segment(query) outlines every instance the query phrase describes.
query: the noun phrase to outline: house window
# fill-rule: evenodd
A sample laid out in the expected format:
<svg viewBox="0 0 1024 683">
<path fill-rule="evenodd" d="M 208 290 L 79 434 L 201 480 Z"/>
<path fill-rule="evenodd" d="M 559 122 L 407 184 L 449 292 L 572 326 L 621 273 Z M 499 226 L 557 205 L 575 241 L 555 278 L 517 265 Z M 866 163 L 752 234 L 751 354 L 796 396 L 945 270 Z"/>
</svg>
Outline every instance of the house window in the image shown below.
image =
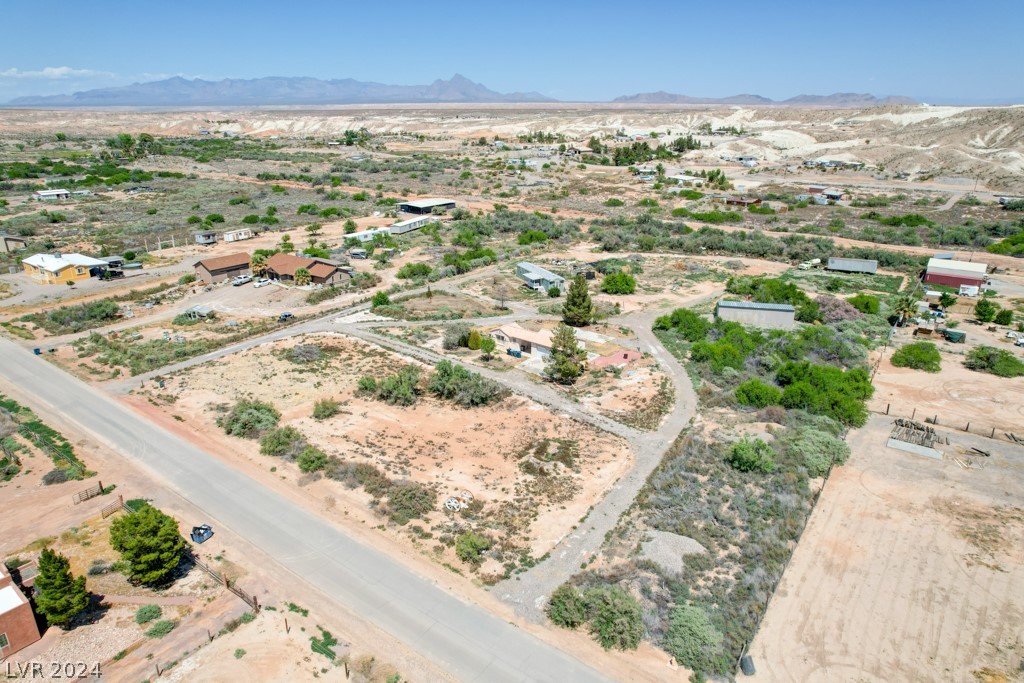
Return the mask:
<svg viewBox="0 0 1024 683">
<path fill-rule="evenodd" d="M 80 267 L 76 269 L 77 274 L 81 275 L 82 274 L 85 272 L 83 268 Z"/>
<path fill-rule="evenodd" d="M 6 633 L 0 633 L 0 650 L 4 649 L 9 647 L 9 641 Z"/>
</svg>

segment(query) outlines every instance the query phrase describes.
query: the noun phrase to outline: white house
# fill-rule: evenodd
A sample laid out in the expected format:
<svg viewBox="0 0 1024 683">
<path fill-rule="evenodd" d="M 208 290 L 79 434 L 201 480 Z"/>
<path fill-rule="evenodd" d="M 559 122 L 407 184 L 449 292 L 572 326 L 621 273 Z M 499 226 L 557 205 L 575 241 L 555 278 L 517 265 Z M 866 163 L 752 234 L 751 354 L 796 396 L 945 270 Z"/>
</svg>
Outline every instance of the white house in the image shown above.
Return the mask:
<svg viewBox="0 0 1024 683">
<path fill-rule="evenodd" d="M 32 198 L 38 201 L 49 201 L 70 199 L 71 195 L 70 191 L 66 189 L 48 189 L 44 190 L 33 191 Z"/>
<path fill-rule="evenodd" d="M 553 273 L 548 270 L 528 262 L 521 262 L 516 265 L 516 274 L 520 279 L 524 280 L 528 287 L 536 291 L 545 292 L 556 286 L 560 291 L 564 291 L 565 287 L 565 278 Z"/>
<path fill-rule="evenodd" d="M 373 228 L 345 235 L 346 239 L 349 238 L 355 239 L 361 242 L 368 242 L 373 240 L 376 235 L 386 235 L 390 234 L 390 227 L 381 227 L 379 228 Z"/>
<path fill-rule="evenodd" d="M 249 228 L 241 228 L 227 231 L 222 234 L 222 241 L 227 242 L 241 241 L 254 238 L 254 232 Z"/>
</svg>

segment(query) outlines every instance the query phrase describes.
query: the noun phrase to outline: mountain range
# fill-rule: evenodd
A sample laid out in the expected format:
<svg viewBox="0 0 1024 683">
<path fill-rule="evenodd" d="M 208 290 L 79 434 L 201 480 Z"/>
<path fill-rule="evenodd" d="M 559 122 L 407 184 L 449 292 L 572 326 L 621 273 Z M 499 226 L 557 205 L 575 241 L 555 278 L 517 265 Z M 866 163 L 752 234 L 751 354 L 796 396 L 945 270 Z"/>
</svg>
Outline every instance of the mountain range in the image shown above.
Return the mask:
<svg viewBox="0 0 1024 683">
<path fill-rule="evenodd" d="M 458 74 L 447 80 L 439 79 L 428 85 L 393 85 L 349 79 L 321 79 L 306 77 L 267 77 L 252 79 L 224 79 L 216 81 L 178 77 L 117 87 L 95 89 L 61 95 L 17 97 L 6 104 L 17 107 L 168 107 L 428 103 L 541 103 L 558 101 L 536 92 L 499 93 Z M 611 102 L 622 104 L 740 105 L 753 106 L 789 106 L 857 108 L 891 104 L 915 104 L 914 100 L 903 96 L 879 98 L 869 94 L 841 93 L 826 96 L 802 95 L 780 101 L 752 94 L 744 94 L 720 98 L 702 98 L 659 91 L 618 97 Z"/>
<path fill-rule="evenodd" d="M 473 102 L 550 102 L 555 101 L 536 92 L 499 93 L 457 74 L 447 80 L 436 80 L 428 85 L 392 85 L 348 79 L 325 80 L 306 77 L 268 77 L 252 79 L 226 79 L 215 81 L 177 77 L 125 86 L 88 90 L 66 95 L 18 97 L 7 103 L 14 106 L 72 107 L 79 106 L 183 106 L 298 105 Z"/>
<path fill-rule="evenodd" d="M 659 104 L 720 105 L 775 106 L 797 106 L 855 108 L 897 104 L 916 104 L 916 100 L 901 96 L 891 96 L 880 98 L 864 93 L 836 93 L 829 95 L 799 95 L 785 100 L 777 101 L 759 95 L 743 94 L 720 98 L 703 98 L 658 91 L 618 97 L 611 101 L 618 103 Z"/>
</svg>

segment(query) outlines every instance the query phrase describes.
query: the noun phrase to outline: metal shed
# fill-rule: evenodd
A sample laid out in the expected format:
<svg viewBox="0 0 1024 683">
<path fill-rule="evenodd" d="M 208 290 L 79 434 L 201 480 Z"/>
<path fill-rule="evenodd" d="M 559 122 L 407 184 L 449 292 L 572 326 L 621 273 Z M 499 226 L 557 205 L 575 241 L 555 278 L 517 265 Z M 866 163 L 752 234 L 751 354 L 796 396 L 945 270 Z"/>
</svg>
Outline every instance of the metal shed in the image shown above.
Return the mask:
<svg viewBox="0 0 1024 683">
<path fill-rule="evenodd" d="M 776 329 L 792 329 L 795 325 L 795 308 L 788 304 L 776 304 L 742 301 L 734 301 L 725 300 L 718 302 L 715 315 L 720 319 L 758 327 Z"/>
<path fill-rule="evenodd" d="M 829 257 L 826 269 L 835 271 L 874 274 L 877 270 L 877 260 L 833 257 Z"/>
</svg>

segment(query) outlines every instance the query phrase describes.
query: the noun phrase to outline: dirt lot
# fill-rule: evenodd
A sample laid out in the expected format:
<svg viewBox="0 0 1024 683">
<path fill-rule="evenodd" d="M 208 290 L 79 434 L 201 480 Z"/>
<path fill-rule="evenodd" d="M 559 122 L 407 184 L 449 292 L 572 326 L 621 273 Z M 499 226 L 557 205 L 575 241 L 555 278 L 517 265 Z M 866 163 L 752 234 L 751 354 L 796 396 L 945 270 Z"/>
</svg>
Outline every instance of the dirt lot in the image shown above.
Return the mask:
<svg viewBox="0 0 1024 683">
<path fill-rule="evenodd" d="M 505 556 L 487 561 L 480 571 L 485 574 L 545 553 L 579 521 L 593 501 L 627 469 L 632 454 L 621 440 L 546 411 L 538 405 L 513 395 L 490 407 L 466 410 L 423 396 L 413 408 L 391 406 L 356 394 L 356 381 L 365 374 L 380 378 L 396 370 L 402 359 L 373 347 L 334 335 L 292 340 L 248 351 L 175 377 L 161 390 L 128 399 L 141 409 L 169 416 L 192 438 L 236 461 L 239 466 L 276 471 L 278 476 L 305 488 L 306 494 L 323 503 L 327 514 L 338 520 L 361 520 L 373 526 L 382 524 L 368 494 L 333 481 L 301 477 L 296 466 L 258 454 L 258 442 L 225 436 L 215 424 L 217 408 L 245 395 L 269 399 L 282 413 L 281 424 L 295 426 L 313 444 L 349 462 L 373 463 L 393 479 L 414 481 L 431 486 L 438 495 L 438 510 L 406 527 L 391 527 L 387 532 L 423 542 L 423 528 L 434 535 L 457 532 L 467 524 L 439 509 L 445 497 L 468 491 L 484 506 L 480 514 Z M 326 359 L 307 368 L 290 360 L 287 353 L 298 343 L 320 345 Z M 311 419 L 312 402 L 329 395 L 341 402 L 341 414 L 323 422 Z M 565 462 L 555 466 L 550 476 L 527 473 L 524 463 L 532 457 L 545 457 L 549 451 Z M 462 566 L 451 549 L 432 541 L 422 545 L 436 561 Z"/>
<path fill-rule="evenodd" d="M 876 415 L 867 427 L 851 434 L 852 458 L 830 478 L 750 650 L 759 673 L 753 680 L 858 681 L 1016 680 L 1024 650 L 1024 511 L 1020 506 L 1024 491 L 1019 473 L 1024 464 L 1024 450 L 1008 444 L 952 433 L 946 460 L 937 461 L 884 447 L 892 421 Z M 983 459 L 984 469 L 963 469 L 947 457 L 973 445 L 993 451 L 991 459 Z"/>
<path fill-rule="evenodd" d="M 890 361 L 892 350 L 886 351 L 874 380 L 876 391 L 869 404 L 872 410 L 884 412 L 889 405 L 890 415 L 912 417 L 920 421 L 937 417 L 939 425 L 949 425 L 961 430 L 970 423 L 972 432 L 990 434 L 993 427 L 998 435 L 1004 431 L 1022 431 L 1021 426 L 1024 422 L 1024 405 L 1020 400 L 1024 393 L 1024 378 L 1005 378 L 970 370 L 963 366 L 965 346 L 939 343 L 942 350 L 942 372 L 933 374 L 911 369 L 894 367 Z"/>
</svg>

